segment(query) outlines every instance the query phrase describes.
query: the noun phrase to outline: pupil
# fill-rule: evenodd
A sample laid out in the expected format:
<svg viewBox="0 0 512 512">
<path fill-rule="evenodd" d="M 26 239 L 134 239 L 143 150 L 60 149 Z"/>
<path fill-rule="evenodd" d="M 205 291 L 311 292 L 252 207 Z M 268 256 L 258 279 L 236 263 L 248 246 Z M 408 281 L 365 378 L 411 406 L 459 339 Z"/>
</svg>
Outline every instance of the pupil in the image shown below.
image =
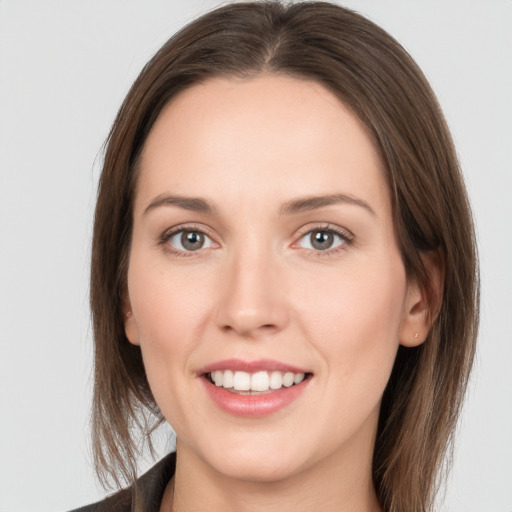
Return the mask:
<svg viewBox="0 0 512 512">
<path fill-rule="evenodd" d="M 184 248 L 191 251 L 197 250 L 201 248 L 204 242 L 204 237 L 201 233 L 195 232 L 184 232 L 181 237 L 181 242 Z"/>
<path fill-rule="evenodd" d="M 332 246 L 334 238 L 332 233 L 325 231 L 317 231 L 311 234 L 311 244 L 315 249 L 324 250 L 328 249 Z"/>
</svg>

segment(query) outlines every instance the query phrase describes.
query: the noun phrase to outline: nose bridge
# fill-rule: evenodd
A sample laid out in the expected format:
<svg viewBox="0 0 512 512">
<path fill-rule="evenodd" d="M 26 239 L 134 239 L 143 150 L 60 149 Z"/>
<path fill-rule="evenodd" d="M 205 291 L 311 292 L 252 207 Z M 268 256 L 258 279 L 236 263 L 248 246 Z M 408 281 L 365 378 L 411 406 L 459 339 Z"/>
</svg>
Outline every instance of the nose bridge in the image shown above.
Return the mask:
<svg viewBox="0 0 512 512">
<path fill-rule="evenodd" d="M 282 274 L 279 270 L 279 262 L 268 240 L 262 241 L 256 236 L 249 236 L 238 246 L 233 248 L 226 261 L 221 284 L 223 291 L 220 296 L 217 319 L 220 328 L 234 331 L 245 336 L 266 332 L 282 330 L 287 321 L 287 312 L 281 282 Z"/>
</svg>

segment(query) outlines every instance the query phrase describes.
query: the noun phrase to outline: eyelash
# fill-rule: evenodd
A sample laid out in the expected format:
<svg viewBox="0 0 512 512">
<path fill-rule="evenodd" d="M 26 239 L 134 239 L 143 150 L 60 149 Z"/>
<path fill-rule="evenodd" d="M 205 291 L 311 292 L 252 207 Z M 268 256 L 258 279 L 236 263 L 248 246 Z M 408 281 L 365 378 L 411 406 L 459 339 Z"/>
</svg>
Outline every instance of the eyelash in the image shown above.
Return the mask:
<svg viewBox="0 0 512 512">
<path fill-rule="evenodd" d="M 303 228 L 299 234 L 297 241 L 292 244 L 292 247 L 296 246 L 305 236 L 317 232 L 324 232 L 332 234 L 338 237 L 342 240 L 341 244 L 333 249 L 320 250 L 310 249 L 305 249 L 320 257 L 326 257 L 334 255 L 341 251 L 345 250 L 354 244 L 354 235 L 347 230 L 344 230 L 330 224 L 324 224 L 318 226 Z M 209 238 L 213 244 L 218 245 L 213 241 L 213 237 L 202 227 L 194 225 L 181 225 L 166 231 L 161 235 L 158 241 L 158 245 L 164 246 L 165 250 L 175 256 L 182 257 L 192 257 L 196 255 L 195 253 L 201 251 L 201 248 L 197 251 L 183 251 L 175 248 L 168 243 L 175 235 L 185 232 L 194 232 L 199 233 Z"/>
<path fill-rule="evenodd" d="M 307 235 L 317 232 L 323 232 L 332 234 L 340 238 L 342 242 L 339 246 L 331 249 L 322 250 L 306 249 L 311 253 L 318 257 L 325 257 L 334 256 L 343 251 L 354 244 L 354 235 L 347 230 L 342 229 L 336 226 L 329 224 L 324 224 L 318 226 L 303 228 L 303 231 L 299 235 L 297 242 L 294 242 L 293 246 L 297 245 L 299 241 L 303 239 Z"/>
<path fill-rule="evenodd" d="M 199 233 L 207 237 L 213 242 L 213 237 L 209 235 L 207 231 L 204 227 L 200 227 L 195 225 L 182 225 L 170 229 L 164 232 L 160 237 L 157 244 L 163 246 L 166 251 L 170 253 L 174 256 L 183 257 L 192 257 L 196 255 L 195 253 L 201 251 L 182 251 L 173 247 L 169 242 L 174 236 L 180 233 L 187 232 L 192 232 Z"/>
</svg>

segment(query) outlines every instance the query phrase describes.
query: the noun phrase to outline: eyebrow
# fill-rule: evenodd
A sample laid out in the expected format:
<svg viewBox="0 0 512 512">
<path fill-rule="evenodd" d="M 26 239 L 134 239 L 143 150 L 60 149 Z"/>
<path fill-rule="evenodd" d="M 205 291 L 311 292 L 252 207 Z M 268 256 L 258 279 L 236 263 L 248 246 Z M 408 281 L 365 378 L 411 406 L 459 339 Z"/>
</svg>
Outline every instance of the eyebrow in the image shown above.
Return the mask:
<svg viewBox="0 0 512 512">
<path fill-rule="evenodd" d="M 327 195 L 309 196 L 292 200 L 284 204 L 280 209 L 280 213 L 286 215 L 299 213 L 337 204 L 346 204 L 355 205 L 363 208 L 373 215 L 377 215 L 368 203 L 361 199 L 351 195 L 341 194 L 331 194 Z M 211 203 L 202 198 L 163 194 L 155 198 L 145 209 L 144 214 L 156 208 L 164 206 L 176 206 L 185 210 L 209 214 L 215 213 L 216 209 Z"/>
<path fill-rule="evenodd" d="M 163 206 L 176 206 L 183 209 L 196 212 L 211 214 L 215 212 L 215 209 L 212 204 L 202 198 L 181 196 L 177 195 L 160 195 L 153 200 L 146 208 L 144 211 L 145 214 L 154 209 Z"/>
<path fill-rule="evenodd" d="M 281 214 L 293 214 L 318 209 L 327 206 L 339 204 L 348 204 L 358 206 L 363 208 L 371 214 L 375 216 L 376 214 L 373 208 L 368 203 L 361 199 L 351 195 L 341 194 L 331 194 L 329 195 L 310 196 L 292 200 L 284 204 L 281 210 Z"/>
</svg>

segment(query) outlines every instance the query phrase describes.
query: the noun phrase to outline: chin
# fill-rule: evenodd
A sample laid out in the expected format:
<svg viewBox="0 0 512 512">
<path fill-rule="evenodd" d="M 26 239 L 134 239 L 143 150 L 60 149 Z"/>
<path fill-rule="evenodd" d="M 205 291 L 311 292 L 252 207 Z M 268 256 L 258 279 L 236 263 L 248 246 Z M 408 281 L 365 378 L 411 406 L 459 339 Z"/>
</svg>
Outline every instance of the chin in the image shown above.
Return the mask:
<svg viewBox="0 0 512 512">
<path fill-rule="evenodd" d="M 293 441 L 294 434 L 274 434 L 269 435 L 246 432 L 242 435 L 232 434 L 225 436 L 215 436 L 208 441 L 206 446 L 196 448 L 196 454 L 209 469 L 225 477 L 250 482 L 270 483 L 287 479 L 300 472 L 306 466 L 307 458 L 299 440 Z M 178 441 L 178 455 L 183 447 Z"/>
<path fill-rule="evenodd" d="M 237 457 L 231 456 L 227 459 L 220 461 L 216 461 L 214 469 L 226 477 L 240 480 L 248 482 L 263 483 L 269 483 L 282 481 L 292 477 L 301 471 L 303 461 L 299 461 L 296 456 L 288 456 L 279 451 L 270 453 L 266 450 L 260 450 L 247 454 L 241 454 Z"/>
</svg>

